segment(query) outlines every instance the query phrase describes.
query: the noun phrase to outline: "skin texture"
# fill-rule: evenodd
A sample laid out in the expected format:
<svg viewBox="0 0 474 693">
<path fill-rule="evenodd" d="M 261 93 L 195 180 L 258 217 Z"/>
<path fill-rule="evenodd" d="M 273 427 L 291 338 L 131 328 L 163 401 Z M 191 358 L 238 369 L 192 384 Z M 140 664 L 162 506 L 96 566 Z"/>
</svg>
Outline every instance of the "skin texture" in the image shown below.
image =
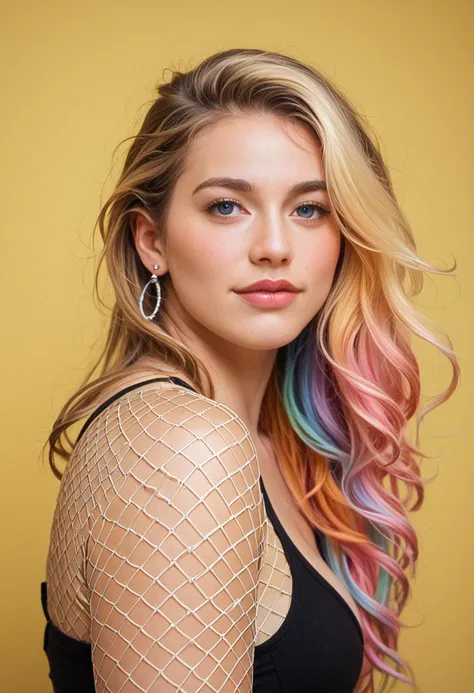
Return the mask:
<svg viewBox="0 0 474 693">
<path fill-rule="evenodd" d="M 328 194 L 323 190 L 288 197 L 289 188 L 304 180 L 325 180 L 320 142 L 303 124 L 269 114 L 230 116 L 202 132 L 193 143 L 188 155 L 185 169 L 173 191 L 167 227 L 166 245 L 161 241 L 155 224 L 146 213 L 135 213 L 133 229 L 136 248 L 144 265 L 152 272 L 154 263 L 159 264 L 158 277 L 169 272 L 171 280 L 167 303 L 172 319 L 167 328 L 172 335 L 182 340 L 209 368 L 216 391 L 216 399 L 233 409 L 244 421 L 252 434 L 258 437 L 258 422 L 262 399 L 279 348 L 293 340 L 321 308 L 330 290 L 340 250 L 340 232 L 332 215 L 325 215 L 316 207 L 302 206 L 307 203 L 319 204 L 329 210 Z M 286 279 L 302 290 L 290 305 L 278 308 L 260 307 L 249 304 L 233 291 L 265 278 Z M 257 192 L 243 192 L 221 187 L 207 187 L 193 194 L 196 187 L 211 177 L 228 177 L 248 180 Z M 233 198 L 233 203 L 220 203 L 206 213 L 205 206 L 220 198 Z"/>
</svg>

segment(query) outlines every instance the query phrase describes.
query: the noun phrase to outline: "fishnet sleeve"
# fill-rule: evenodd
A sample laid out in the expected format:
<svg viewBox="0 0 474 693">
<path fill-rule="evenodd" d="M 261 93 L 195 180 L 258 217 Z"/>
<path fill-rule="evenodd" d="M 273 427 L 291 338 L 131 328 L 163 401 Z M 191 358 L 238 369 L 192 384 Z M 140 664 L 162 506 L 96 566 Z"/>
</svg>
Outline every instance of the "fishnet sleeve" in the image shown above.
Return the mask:
<svg viewBox="0 0 474 693">
<path fill-rule="evenodd" d="M 245 427 L 232 411 L 220 403 L 202 402 L 193 395 L 181 397 L 181 404 L 171 409 L 165 400 L 148 396 L 148 407 L 143 407 L 143 397 L 128 398 L 126 422 L 121 420 L 119 407 L 116 428 L 112 427 L 108 443 L 114 463 L 107 503 L 89 531 L 86 554 L 86 576 L 90 597 L 92 662 L 97 693 L 154 693 L 210 691 L 249 693 L 252 687 L 258 576 L 263 550 L 264 508 L 258 481 L 259 473 L 255 451 Z"/>
</svg>

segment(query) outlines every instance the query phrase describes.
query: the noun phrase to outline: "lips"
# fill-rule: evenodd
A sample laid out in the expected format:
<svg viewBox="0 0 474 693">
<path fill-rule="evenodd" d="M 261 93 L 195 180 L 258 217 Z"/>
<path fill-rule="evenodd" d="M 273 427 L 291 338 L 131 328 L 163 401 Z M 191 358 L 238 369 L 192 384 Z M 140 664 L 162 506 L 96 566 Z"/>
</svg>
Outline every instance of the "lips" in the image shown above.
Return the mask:
<svg viewBox="0 0 474 693">
<path fill-rule="evenodd" d="M 240 290 L 237 290 L 237 293 L 252 293 L 261 291 L 268 292 L 276 292 L 280 291 L 291 292 L 299 292 L 300 290 L 296 288 L 293 284 L 286 280 L 274 280 L 266 279 L 254 283 Z"/>
<path fill-rule="evenodd" d="M 281 291 L 263 291 L 243 292 L 237 293 L 243 301 L 263 309 L 280 308 L 286 307 L 296 300 L 298 292 L 294 292 L 279 290 Z"/>
</svg>

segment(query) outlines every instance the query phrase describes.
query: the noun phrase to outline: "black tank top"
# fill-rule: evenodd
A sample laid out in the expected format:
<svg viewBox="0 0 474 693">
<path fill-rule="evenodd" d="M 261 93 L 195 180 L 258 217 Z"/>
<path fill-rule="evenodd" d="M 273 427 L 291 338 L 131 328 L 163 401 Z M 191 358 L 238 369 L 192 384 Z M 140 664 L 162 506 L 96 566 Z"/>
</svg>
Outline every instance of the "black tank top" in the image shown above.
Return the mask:
<svg viewBox="0 0 474 693">
<path fill-rule="evenodd" d="M 267 515 L 281 543 L 292 574 L 292 593 L 289 611 L 277 631 L 264 642 L 255 646 L 253 673 L 253 693 L 352 693 L 360 676 L 363 660 L 363 633 L 355 614 L 340 594 L 309 562 L 290 539 L 275 513 L 261 478 L 260 483 Z M 46 622 L 42 647 L 47 656 L 54 693 L 95 693 L 91 645 L 65 634 L 52 623 L 47 609 L 47 582 L 41 582 L 41 601 Z M 111 403 L 131 390 L 155 381 L 170 381 L 196 392 L 189 384 L 177 377 L 171 376 L 151 379 L 131 385 L 117 392 L 98 407 L 89 417 L 80 431 L 77 442 L 91 422 Z M 320 552 L 324 559 L 319 533 L 316 529 L 315 536 Z"/>
</svg>

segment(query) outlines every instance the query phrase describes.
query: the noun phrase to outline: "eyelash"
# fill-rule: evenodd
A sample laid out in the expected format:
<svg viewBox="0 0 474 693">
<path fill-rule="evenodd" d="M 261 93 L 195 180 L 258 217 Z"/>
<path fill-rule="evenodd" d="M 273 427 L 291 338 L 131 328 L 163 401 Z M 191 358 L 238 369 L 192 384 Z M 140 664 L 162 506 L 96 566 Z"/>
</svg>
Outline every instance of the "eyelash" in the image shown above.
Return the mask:
<svg viewBox="0 0 474 693">
<path fill-rule="evenodd" d="M 321 217 L 317 218 L 316 217 L 307 219 L 301 217 L 297 217 L 305 223 L 313 223 L 329 215 L 330 211 L 325 207 L 318 203 L 308 201 L 300 204 L 295 208 L 298 209 L 299 207 L 308 206 L 318 209 L 321 213 Z M 209 203 L 204 209 L 210 216 L 220 220 L 225 219 L 227 215 L 222 216 L 218 215 L 211 211 L 213 207 L 217 206 L 220 202 L 229 202 L 242 207 L 241 203 L 237 200 L 233 198 L 219 198 Z"/>
</svg>

